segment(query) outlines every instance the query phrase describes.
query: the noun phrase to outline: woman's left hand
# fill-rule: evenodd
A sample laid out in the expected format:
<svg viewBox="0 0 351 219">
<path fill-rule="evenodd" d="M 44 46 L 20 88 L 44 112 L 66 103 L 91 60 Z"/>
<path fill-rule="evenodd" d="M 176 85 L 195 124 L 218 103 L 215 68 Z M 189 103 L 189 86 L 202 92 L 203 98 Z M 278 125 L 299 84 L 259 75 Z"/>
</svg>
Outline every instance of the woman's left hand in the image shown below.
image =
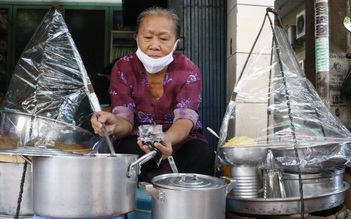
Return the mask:
<svg viewBox="0 0 351 219">
<path fill-rule="evenodd" d="M 165 159 L 171 155 L 172 155 L 173 150 L 172 147 L 171 142 L 167 141 L 168 140 L 164 140 L 161 142 L 156 142 L 155 141 L 154 146 L 162 155 L 162 159 Z M 140 138 L 141 137 L 139 137 L 137 142 L 140 148 L 146 153 L 147 153 L 151 152 L 151 148 L 150 150 L 149 146 L 143 144 Z"/>
</svg>

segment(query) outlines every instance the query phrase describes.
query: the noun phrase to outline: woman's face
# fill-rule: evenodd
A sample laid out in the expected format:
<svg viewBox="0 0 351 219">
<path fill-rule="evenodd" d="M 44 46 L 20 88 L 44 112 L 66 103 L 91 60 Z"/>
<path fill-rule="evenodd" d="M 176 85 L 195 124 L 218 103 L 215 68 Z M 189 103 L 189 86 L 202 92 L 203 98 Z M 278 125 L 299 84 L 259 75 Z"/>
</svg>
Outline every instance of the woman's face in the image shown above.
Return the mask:
<svg viewBox="0 0 351 219">
<path fill-rule="evenodd" d="M 176 39 L 175 28 L 172 20 L 164 16 L 155 15 L 146 16 L 142 21 L 139 26 L 137 37 L 139 47 L 142 52 L 153 58 L 157 58 L 165 56 L 169 54 L 173 49 Z"/>
</svg>

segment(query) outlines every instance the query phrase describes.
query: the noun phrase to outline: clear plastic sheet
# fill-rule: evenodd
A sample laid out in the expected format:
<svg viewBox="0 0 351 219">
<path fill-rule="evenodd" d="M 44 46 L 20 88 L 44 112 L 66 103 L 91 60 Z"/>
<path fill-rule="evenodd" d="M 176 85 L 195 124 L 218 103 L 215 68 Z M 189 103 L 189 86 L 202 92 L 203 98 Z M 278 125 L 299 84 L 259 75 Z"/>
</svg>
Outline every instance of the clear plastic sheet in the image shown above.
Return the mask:
<svg viewBox="0 0 351 219">
<path fill-rule="evenodd" d="M 86 145 L 94 136 L 90 134 L 90 118 L 93 110 L 100 110 L 100 106 L 76 46 L 70 34 L 62 15 L 54 5 L 47 13 L 33 35 L 22 54 L 16 66 L 7 91 L 4 101 L 1 106 L 1 135 L 17 146 L 37 146 L 50 145 L 55 147 L 55 141 L 61 141 L 66 144 L 84 144 L 83 147 L 87 147 L 92 145 Z"/>
<path fill-rule="evenodd" d="M 221 125 L 217 154 L 217 163 L 223 163 L 233 165 L 261 165 L 266 161 L 267 149 L 271 149 L 275 158 L 281 164 L 291 167 L 297 166 L 302 167 L 324 167 L 336 165 L 344 165 L 348 163 L 351 155 L 349 145 L 351 141 L 351 133 L 329 110 L 320 97 L 311 83 L 306 77 L 287 38 L 285 31 L 277 24 L 278 20 L 274 22 L 268 12 L 263 21 L 262 28 L 258 35 L 235 86 Z"/>
<path fill-rule="evenodd" d="M 144 124 L 146 125 L 141 125 L 138 127 L 139 135 L 143 144 L 148 146 L 150 149 L 151 150 L 156 150 L 157 152 L 157 157 L 154 159 L 159 162 L 162 155 L 158 149 L 154 147 L 154 143 L 157 142 L 162 142 L 163 140 L 164 135 L 162 125 L 148 124 Z M 173 161 L 172 162 L 172 157 L 171 157 L 170 163 L 172 167 L 176 169 L 176 167 Z"/>
<path fill-rule="evenodd" d="M 162 127 L 162 125 L 153 125 L 147 124 L 149 125 L 140 125 L 138 129 L 139 129 L 139 134 L 142 142 L 147 145 L 152 149 L 154 148 L 153 144 L 155 143 L 153 142 L 162 142 L 164 135 Z"/>
</svg>

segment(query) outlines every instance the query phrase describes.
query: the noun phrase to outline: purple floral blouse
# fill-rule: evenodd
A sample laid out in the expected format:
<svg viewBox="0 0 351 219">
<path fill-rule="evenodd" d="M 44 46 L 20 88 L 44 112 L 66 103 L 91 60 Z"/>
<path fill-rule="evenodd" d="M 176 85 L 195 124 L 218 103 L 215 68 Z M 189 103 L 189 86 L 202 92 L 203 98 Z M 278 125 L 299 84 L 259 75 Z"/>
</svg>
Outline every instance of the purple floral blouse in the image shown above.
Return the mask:
<svg viewBox="0 0 351 219">
<path fill-rule="evenodd" d="M 201 101 L 201 95 L 202 83 L 201 74 L 197 66 L 183 54 L 177 53 L 173 53 L 174 61 L 169 64 L 163 84 L 163 94 L 158 100 L 154 100 L 148 82 L 144 67 L 134 52 L 125 56 L 117 61 L 112 70 L 110 87 L 109 91 L 111 99 L 112 113 L 121 117 L 129 121 L 133 126 L 133 134 L 138 136 L 138 126 L 144 124 L 157 124 L 162 125 L 164 131 L 168 130 L 174 121 L 185 118 L 191 120 L 194 124 L 192 131 L 186 140 L 195 139 L 199 139 L 207 141 L 201 133 L 202 124 L 199 120 L 199 113 L 198 109 Z"/>
</svg>

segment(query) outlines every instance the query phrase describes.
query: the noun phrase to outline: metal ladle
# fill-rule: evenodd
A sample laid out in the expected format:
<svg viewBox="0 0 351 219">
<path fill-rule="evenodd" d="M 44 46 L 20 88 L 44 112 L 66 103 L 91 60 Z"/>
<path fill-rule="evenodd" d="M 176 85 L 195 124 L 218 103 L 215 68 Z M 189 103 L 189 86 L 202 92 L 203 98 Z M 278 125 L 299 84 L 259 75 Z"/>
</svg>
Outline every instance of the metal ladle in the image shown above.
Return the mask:
<svg viewBox="0 0 351 219">
<path fill-rule="evenodd" d="M 212 129 L 208 127 L 207 126 L 207 130 L 212 134 L 219 139 L 219 135 Z"/>
<path fill-rule="evenodd" d="M 114 148 L 108 133 L 106 129 L 106 127 L 104 123 L 102 123 L 102 130 L 104 134 L 105 139 L 109 147 L 110 151 L 110 155 L 113 157 L 117 156 L 116 155 Z M 97 114 L 96 116 L 98 119 L 101 115 L 102 114 Z"/>
</svg>

